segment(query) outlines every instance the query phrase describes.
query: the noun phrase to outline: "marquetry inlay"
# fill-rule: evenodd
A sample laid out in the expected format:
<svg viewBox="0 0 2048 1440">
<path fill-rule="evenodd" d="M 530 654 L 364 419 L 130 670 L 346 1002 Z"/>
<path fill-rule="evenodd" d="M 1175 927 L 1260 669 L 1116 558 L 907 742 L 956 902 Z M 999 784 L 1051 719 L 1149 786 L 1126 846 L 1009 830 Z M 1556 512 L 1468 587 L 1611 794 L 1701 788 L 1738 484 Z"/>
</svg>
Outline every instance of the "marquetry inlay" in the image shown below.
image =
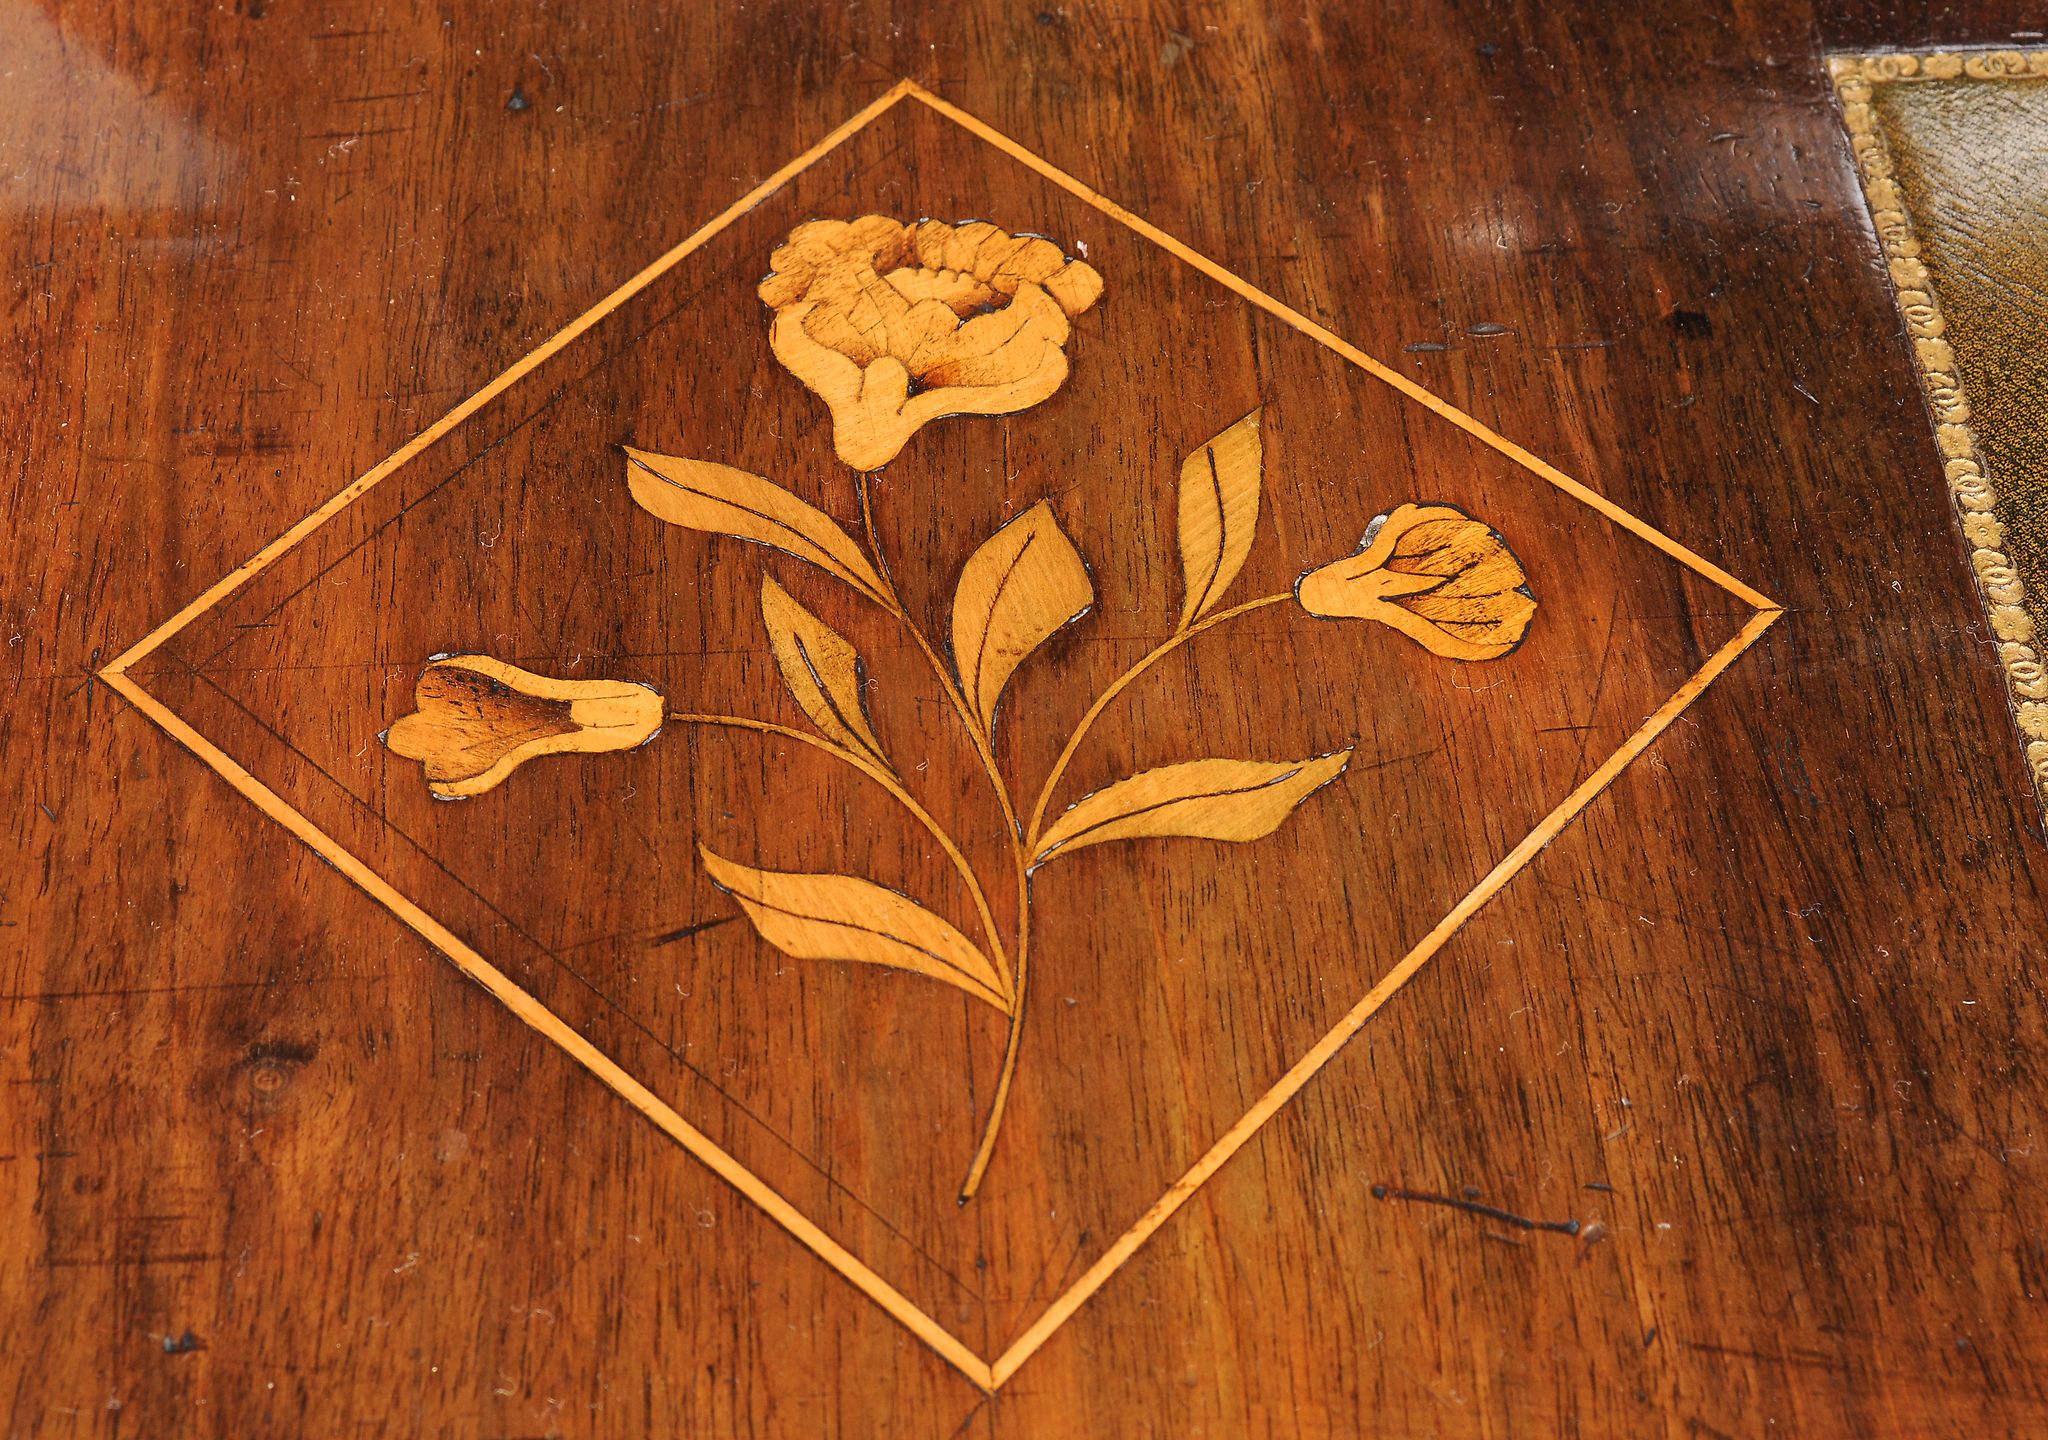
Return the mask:
<svg viewBox="0 0 2048 1440">
<path fill-rule="evenodd" d="M 776 173 L 174 616 L 104 673 L 164 728 L 985 1389 L 1001 1385 L 1779 614 L 1763 595 L 1276 298 L 964 112 L 906 81 Z M 927 160 L 907 171 L 891 141 L 908 134 Z M 883 1093 L 899 1108 L 877 1128 L 866 1106 Z"/>
</svg>

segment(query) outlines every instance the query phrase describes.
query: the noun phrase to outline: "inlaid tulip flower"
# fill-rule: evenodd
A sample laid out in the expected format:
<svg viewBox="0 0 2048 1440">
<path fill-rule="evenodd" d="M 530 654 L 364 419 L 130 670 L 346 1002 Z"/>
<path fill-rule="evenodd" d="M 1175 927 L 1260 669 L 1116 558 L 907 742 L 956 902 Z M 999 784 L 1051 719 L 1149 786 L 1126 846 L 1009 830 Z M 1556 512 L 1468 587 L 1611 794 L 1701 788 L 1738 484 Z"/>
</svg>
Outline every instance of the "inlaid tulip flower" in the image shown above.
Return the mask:
<svg viewBox="0 0 2048 1440">
<path fill-rule="evenodd" d="M 833 417 L 835 451 L 854 470 L 873 471 L 893 460 L 916 431 L 933 419 L 951 415 L 1008 415 L 1030 408 L 1053 395 L 1068 375 L 1069 320 L 1090 308 L 1103 292 L 1100 274 L 1041 237 L 1011 234 L 989 223 L 902 222 L 873 214 L 851 221 L 819 220 L 798 226 L 771 256 L 772 273 L 759 285 L 759 297 L 775 311 L 769 336 L 776 358 L 825 402 Z"/>
<path fill-rule="evenodd" d="M 443 798 L 465 798 L 493 788 L 524 762 L 542 755 L 572 752 L 595 753 L 631 749 L 651 738 L 661 727 L 665 707 L 660 693 L 642 684 L 610 680 L 568 681 L 537 675 L 486 655 L 460 655 L 437 658 L 424 669 L 415 684 L 415 711 L 392 724 L 382 738 L 394 753 L 420 761 L 433 794 Z"/>
<path fill-rule="evenodd" d="M 1296 595 L 1304 610 L 1323 618 L 1363 618 L 1387 624 L 1444 658 L 1470 662 L 1501 658 L 1522 642 L 1537 607 L 1520 564 L 1499 532 L 1451 505 L 1408 503 L 1373 520 L 1357 553 L 1309 572 L 1297 582 Z"/>
</svg>

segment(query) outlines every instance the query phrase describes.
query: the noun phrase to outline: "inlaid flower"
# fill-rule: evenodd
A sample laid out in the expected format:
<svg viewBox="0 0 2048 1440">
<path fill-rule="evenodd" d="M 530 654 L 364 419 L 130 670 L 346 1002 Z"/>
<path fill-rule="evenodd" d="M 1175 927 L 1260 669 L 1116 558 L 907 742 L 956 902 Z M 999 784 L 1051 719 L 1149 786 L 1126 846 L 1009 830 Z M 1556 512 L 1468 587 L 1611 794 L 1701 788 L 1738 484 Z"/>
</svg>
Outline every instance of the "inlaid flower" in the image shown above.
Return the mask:
<svg viewBox="0 0 2048 1440">
<path fill-rule="evenodd" d="M 769 339 L 777 359 L 825 402 L 833 417 L 835 450 L 848 466 L 870 472 L 890 462 L 923 424 L 949 414 L 1007 415 L 1028 409 L 1053 395 L 1068 375 L 1069 320 L 1090 308 L 1103 292 L 1100 274 L 1041 237 L 1011 234 L 987 223 L 902 222 L 873 214 L 853 221 L 823 220 L 799 225 L 771 256 L 772 273 L 760 283 L 759 297 L 775 311 Z"/>
<path fill-rule="evenodd" d="M 1450 505 L 1408 503 L 1373 520 L 1357 553 L 1302 575 L 1296 586 L 1296 598 L 1309 613 L 1326 618 L 1365 618 L 1391 626 L 1440 656 L 1463 661 L 1492 660 L 1508 654 L 1522 641 L 1537 607 L 1521 566 L 1503 537 L 1487 524 Z"/>
<path fill-rule="evenodd" d="M 432 792 L 443 799 L 473 796 L 500 784 L 519 764 L 541 755 L 571 752 L 594 753 L 630 749 L 647 741 L 660 729 L 664 715 L 663 696 L 647 685 L 614 680 L 566 681 L 535 674 L 486 655 L 460 655 L 435 658 L 422 673 L 415 685 L 415 710 L 392 725 L 381 737 L 392 752 L 421 762 Z"/>
</svg>

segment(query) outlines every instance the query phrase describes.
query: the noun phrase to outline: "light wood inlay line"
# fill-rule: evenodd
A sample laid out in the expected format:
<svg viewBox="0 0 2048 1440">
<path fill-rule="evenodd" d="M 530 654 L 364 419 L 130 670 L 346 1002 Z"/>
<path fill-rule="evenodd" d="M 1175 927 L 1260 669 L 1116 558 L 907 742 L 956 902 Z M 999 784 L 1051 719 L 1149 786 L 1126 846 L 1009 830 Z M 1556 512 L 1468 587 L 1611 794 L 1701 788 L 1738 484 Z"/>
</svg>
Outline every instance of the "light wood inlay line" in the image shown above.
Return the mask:
<svg viewBox="0 0 2048 1440">
<path fill-rule="evenodd" d="M 746 213 L 887 111 L 908 94 L 1252 302 L 1336 352 L 1759 609 L 1778 609 L 1778 603 L 1439 397 L 1019 144 L 1010 137 L 906 77 L 650 264 L 376 466 L 331 497 L 116 658 L 101 673 L 107 676 L 124 672 L 311 535 L 333 517 Z"/>
<path fill-rule="evenodd" d="M 437 949 L 523 1021 L 561 1049 L 833 1267 L 975 1383 L 991 1389 L 990 1367 L 932 1318 L 609 1057 L 463 941 L 123 672 L 104 672 L 107 682 L 262 811 L 315 851 Z"/>
<path fill-rule="evenodd" d="M 126 671 L 303 541 L 385 479 L 694 252 L 797 175 L 805 171 L 912 91 L 907 78 L 894 86 L 644 268 L 378 464 L 331 497 L 124 652 L 100 673 L 108 678 Z"/>
<path fill-rule="evenodd" d="M 549 1039 L 812 1250 L 977 1385 L 990 1392 L 1004 1384 L 1205 1182 L 1226 1164 L 1469 920 L 1665 731 L 1784 612 L 1761 610 L 1505 857 L 1067 1290 L 992 1363 L 981 1358 L 605 1054 L 167 707 L 125 673 L 102 672 L 109 684 L 261 810 L 326 859 L 507 1006 L 518 1018 Z"/>
<path fill-rule="evenodd" d="M 1352 345 L 919 85 L 902 80 L 217 582 L 99 672 L 103 679 L 266 814 L 326 859 L 538 1031 L 759 1207 L 982 1390 L 1002 1385 L 1442 947 L 1444 943 L 1660 735 L 1782 612 L 1769 598 Z M 128 675 L 136 664 L 733 222 L 908 95 L 1370 373 L 1759 610 L 1724 646 L 1629 737 L 1630 738 L 1521 841 L 1067 1290 L 992 1363 L 978 1355 L 655 1094 Z M 1198 508 L 1199 534 L 1215 531 L 1213 567 L 1200 570 L 1201 592 L 1190 592 L 1190 618 L 1217 599 L 1241 556 L 1237 530 L 1256 509 L 1239 490 L 1223 483 L 1221 436 L 1211 450 L 1215 515 Z M 990 996 L 1021 1004 L 1023 955 L 987 983 Z M 1042 796 L 1027 835 L 1002 795 L 1007 821 L 1017 833 L 1020 889 L 1037 835 Z M 987 727 L 991 699 L 979 688 L 955 697 L 964 714 Z M 888 439 L 855 426 L 844 439 L 862 457 Z M 865 744 L 861 727 L 845 707 L 833 712 L 852 740 Z M 891 601 L 881 587 L 856 571 L 848 583 Z M 1209 624 L 1183 617 L 1189 635 Z"/>
<path fill-rule="evenodd" d="M 1035 1322 L 992 1363 L 992 1383 L 999 1387 L 1155 1233 L 1161 1226 L 1333 1057 L 1443 946 L 1455 932 L 1570 823 L 1784 612 L 1775 609 L 1759 612 L 1506 856 L 1397 964 L 1291 1068 Z"/>
<path fill-rule="evenodd" d="M 1507 457 L 1525 467 L 1759 610 L 1777 610 L 1779 604 L 1749 585 L 1412 380 L 1391 369 L 1321 325 L 1047 161 L 992 126 L 912 81 L 905 82 L 912 96 L 1113 219 L 1121 223 L 1295 329 L 1311 337 Z"/>
</svg>

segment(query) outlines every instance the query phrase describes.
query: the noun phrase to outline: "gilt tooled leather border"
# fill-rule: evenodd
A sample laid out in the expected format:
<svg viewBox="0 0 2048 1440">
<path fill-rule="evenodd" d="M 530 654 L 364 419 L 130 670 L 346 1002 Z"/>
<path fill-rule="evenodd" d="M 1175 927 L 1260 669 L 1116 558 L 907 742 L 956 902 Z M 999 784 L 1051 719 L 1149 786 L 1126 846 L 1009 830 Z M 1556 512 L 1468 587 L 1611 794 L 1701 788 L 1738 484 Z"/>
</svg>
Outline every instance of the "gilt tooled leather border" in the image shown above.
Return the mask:
<svg viewBox="0 0 2048 1440">
<path fill-rule="evenodd" d="M 2041 652 L 2048 639 L 2037 619 L 2047 595 L 2030 596 L 2007 547 L 2014 522 L 1986 460 L 1940 302 L 1937 276 L 1923 260 L 1921 240 L 1874 102 L 1878 86 L 1929 81 L 2000 83 L 2048 78 L 2048 49 L 1835 56 L 1830 70 L 1877 237 L 1886 259 L 1896 302 L 1910 339 L 1949 489 L 1968 545 L 1979 593 L 1997 648 L 2040 819 L 2048 826 L 2048 669 Z"/>
</svg>

